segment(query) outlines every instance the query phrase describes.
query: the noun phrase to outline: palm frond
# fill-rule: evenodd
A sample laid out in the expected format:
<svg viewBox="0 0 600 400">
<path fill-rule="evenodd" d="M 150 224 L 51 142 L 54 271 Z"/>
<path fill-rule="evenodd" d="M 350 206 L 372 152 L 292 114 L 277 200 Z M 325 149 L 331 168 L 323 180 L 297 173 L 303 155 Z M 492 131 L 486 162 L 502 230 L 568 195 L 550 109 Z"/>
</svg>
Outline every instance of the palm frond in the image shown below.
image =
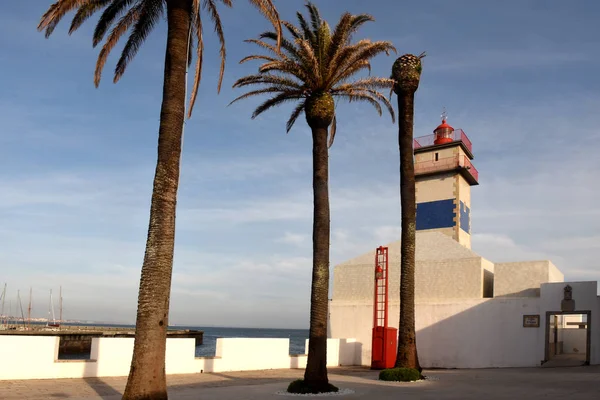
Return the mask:
<svg viewBox="0 0 600 400">
<path fill-rule="evenodd" d="M 81 6 L 78 10 L 73 19 L 69 30 L 69 34 L 71 34 L 77 30 L 83 23 L 99 10 L 107 6 L 112 0 L 92 0 L 87 3 Z"/>
<path fill-rule="evenodd" d="M 129 12 L 120 19 L 109 35 L 99 54 L 96 64 L 94 76 L 94 83 L 96 87 L 98 87 L 101 79 L 101 74 L 110 53 L 116 45 L 123 34 L 125 34 L 133 24 L 137 22 L 140 15 L 141 5 L 138 5 L 129 10 Z"/>
<path fill-rule="evenodd" d="M 329 134 L 328 147 L 330 149 L 333 144 L 336 132 L 337 126 L 336 115 L 334 114 Z"/>
<path fill-rule="evenodd" d="M 379 91 L 363 87 L 352 87 L 339 90 L 335 91 L 335 95 L 341 97 L 352 98 L 351 102 L 352 101 L 361 96 L 369 97 L 379 102 L 383 103 L 386 108 L 390 114 L 393 123 L 395 120 L 395 113 L 392 105 L 387 97 L 381 93 Z M 378 110 L 380 117 L 381 115 L 381 107 L 376 107 Z"/>
<path fill-rule="evenodd" d="M 314 34 L 311 30 L 309 26 L 309 25 L 300 12 L 297 12 L 297 18 L 299 22 L 300 28 L 302 32 L 300 39 L 308 40 L 311 44 L 314 43 L 315 39 Z"/>
<path fill-rule="evenodd" d="M 293 126 L 297 119 L 304 111 L 305 105 L 305 101 L 301 101 L 301 102 L 297 104 L 292 113 L 286 124 L 286 132 L 289 133 L 289 132 Z"/>
<path fill-rule="evenodd" d="M 370 77 L 366 78 L 359 79 L 350 83 L 345 83 L 341 85 L 335 87 L 333 91 L 342 91 L 348 88 L 356 88 L 360 87 L 372 89 L 380 88 L 378 89 L 388 88 L 393 86 L 395 82 L 393 79 L 377 77 Z"/>
<path fill-rule="evenodd" d="M 294 39 L 299 39 L 303 38 L 303 36 L 299 29 L 295 26 L 287 21 L 282 21 L 282 23 L 287 29 Z"/>
<path fill-rule="evenodd" d="M 138 0 L 113 0 L 101 15 L 97 24 L 94 31 L 93 38 L 93 45 L 94 47 L 103 40 L 104 36 L 110 27 L 117 18 L 125 12 L 126 12 L 128 7 Z"/>
<path fill-rule="evenodd" d="M 306 86 L 317 86 L 318 82 L 314 81 L 315 77 L 310 70 L 307 71 L 303 66 L 290 60 L 276 61 L 270 62 L 264 64 L 259 67 L 259 72 L 261 73 L 278 72 L 284 74 L 292 75 L 299 80 L 305 83 Z"/>
<path fill-rule="evenodd" d="M 273 0 L 249 0 L 259 11 L 264 16 L 269 20 L 275 29 L 278 38 L 277 43 L 277 48 L 279 48 L 281 44 L 280 40 L 283 36 L 282 31 L 282 21 L 280 20 L 278 12 L 272 1 Z"/>
<path fill-rule="evenodd" d="M 142 6 L 140 14 L 127 41 L 115 68 L 114 80 L 115 84 L 120 79 L 129 63 L 135 56 L 148 35 L 151 31 L 162 15 L 164 10 L 164 2 L 161 0 L 146 0 L 139 4 Z"/>
<path fill-rule="evenodd" d="M 375 21 L 374 17 L 368 14 L 360 14 L 354 16 L 349 30 L 348 33 L 346 40 L 349 41 L 354 33 L 364 24 L 367 22 L 373 22 Z"/>
<path fill-rule="evenodd" d="M 315 75 L 313 80 L 316 82 L 321 82 L 321 74 L 319 62 L 313 48 L 308 40 L 297 39 L 296 42 L 299 47 L 299 54 L 302 58 L 305 64 L 305 68 L 312 69 Z"/>
<path fill-rule="evenodd" d="M 360 60 L 350 65 L 343 71 L 344 72 L 329 78 L 334 82 L 344 82 L 349 78 L 366 69 L 370 76 L 371 70 L 371 63 L 367 60 Z"/>
<path fill-rule="evenodd" d="M 335 72 L 340 68 L 347 63 L 349 58 L 357 53 L 359 50 L 369 46 L 372 42 L 368 39 L 363 39 L 355 43 L 342 46 L 329 58 L 329 63 L 328 76 L 331 77 L 335 76 Z"/>
<path fill-rule="evenodd" d="M 297 52 L 297 48 L 295 47 L 294 43 L 284 38 L 279 38 L 275 32 L 268 31 L 263 33 L 258 37 L 261 39 L 269 39 L 275 41 L 280 40 L 280 48 L 286 51 L 289 57 L 296 57 L 298 56 Z"/>
<path fill-rule="evenodd" d="M 249 61 L 256 60 L 262 60 L 270 62 L 280 61 L 276 58 L 262 55 L 251 55 L 245 57 L 239 61 L 239 65 Z"/>
<path fill-rule="evenodd" d="M 58 0 L 51 5 L 41 19 L 37 27 L 39 31 L 45 30 L 45 37 L 48 38 L 52 33 L 60 21 L 67 13 L 88 3 L 91 0 Z"/>
<path fill-rule="evenodd" d="M 340 47 L 346 44 L 345 36 L 348 31 L 350 27 L 353 16 L 350 13 L 346 12 L 341 16 L 339 21 L 334 29 L 331 39 L 331 45 L 329 49 L 329 53 L 327 58 L 329 62 L 334 56 L 337 52 Z"/>
<path fill-rule="evenodd" d="M 281 57 L 282 56 L 280 52 L 278 51 L 276 47 L 270 44 L 258 39 L 247 39 L 243 42 L 255 44 L 265 49 L 270 51 L 273 55 Z"/>
<path fill-rule="evenodd" d="M 382 109 L 379 103 L 375 97 L 368 93 L 364 92 L 360 92 L 344 92 L 336 93 L 336 96 L 343 98 L 351 102 L 360 101 L 364 101 L 371 104 L 376 110 L 381 117 L 382 113 Z"/>
<path fill-rule="evenodd" d="M 257 107 L 254 111 L 251 118 L 254 119 L 261 114 L 271 108 L 277 105 L 287 102 L 303 98 L 300 94 L 293 94 L 286 92 L 284 92 L 269 99 L 264 102 Z"/>
<path fill-rule="evenodd" d="M 203 3 L 209 14 L 214 26 L 214 30 L 217 34 L 220 44 L 220 50 L 219 50 L 221 62 L 219 75 L 217 92 L 220 93 L 223 78 L 224 74 L 226 57 L 226 51 L 224 34 L 221 21 L 220 16 L 216 7 L 214 0 L 204 0 L 204 3 Z"/>
<path fill-rule="evenodd" d="M 327 55 L 331 40 L 331 32 L 329 26 L 324 20 L 321 25 L 317 31 L 317 37 L 315 53 L 317 53 L 317 60 L 318 60 L 320 76 L 327 76 L 326 67 L 328 66 L 328 62 Z"/>
<path fill-rule="evenodd" d="M 382 41 L 377 41 L 363 46 L 352 53 L 345 54 L 346 59 L 339 60 L 340 62 L 334 66 L 336 68 L 331 71 L 330 79 L 331 78 L 335 81 L 348 77 L 348 71 L 353 70 L 353 66 L 360 60 L 365 60 L 367 61 L 382 53 L 389 54 L 390 50 L 396 52 L 395 47 L 390 42 Z"/>
<path fill-rule="evenodd" d="M 188 119 L 191 118 L 192 113 L 196 100 L 201 79 L 203 59 L 204 42 L 203 41 L 203 29 L 200 10 L 200 0 L 193 0 L 192 7 L 192 12 L 194 17 L 192 23 L 194 27 L 194 32 L 196 36 L 197 47 L 196 48 L 197 53 L 196 58 L 196 63 L 194 79 L 188 112 Z"/>
<path fill-rule="evenodd" d="M 305 5 L 309 12 L 313 32 L 317 32 L 320 28 L 322 23 L 322 19 L 318 9 L 313 3 L 309 2 Z"/>
<path fill-rule="evenodd" d="M 348 13 L 344 13 L 340 18 L 340 19 L 334 30 L 331 41 L 332 44 L 329 50 L 328 60 L 332 60 L 340 48 L 348 44 L 352 34 L 363 24 L 370 21 L 374 21 L 373 17 L 367 14 L 362 14 L 354 16 Z"/>
<path fill-rule="evenodd" d="M 291 90 L 287 87 L 283 86 L 273 86 L 265 88 L 248 92 L 242 95 L 231 101 L 228 105 L 229 106 L 239 101 L 250 97 L 268 93 L 287 93 L 297 95 L 302 95 L 302 92 L 297 90 Z"/>
<path fill-rule="evenodd" d="M 280 85 L 287 86 L 293 89 L 303 90 L 302 84 L 288 78 L 275 75 L 271 74 L 258 74 L 256 75 L 250 75 L 239 79 L 235 82 L 233 86 L 234 88 L 257 84 L 267 84 Z"/>
<path fill-rule="evenodd" d="M 298 79 L 305 80 L 312 80 L 313 74 L 312 72 L 316 66 L 316 59 L 312 51 L 303 51 L 296 48 L 290 54 L 291 57 L 289 58 L 281 52 L 278 52 L 274 46 L 261 40 L 255 39 L 248 39 L 244 42 L 252 43 L 268 50 L 275 55 L 275 58 L 269 57 L 268 63 L 259 68 L 259 72 L 267 72 L 275 70 L 295 75 Z M 258 58 L 261 56 L 250 56 L 243 59 L 239 63 L 252 59 Z M 282 47 L 287 46 L 286 42 L 282 42 Z M 276 63 L 279 58 L 280 63 Z M 313 56 L 311 59 L 311 53 Z"/>
</svg>

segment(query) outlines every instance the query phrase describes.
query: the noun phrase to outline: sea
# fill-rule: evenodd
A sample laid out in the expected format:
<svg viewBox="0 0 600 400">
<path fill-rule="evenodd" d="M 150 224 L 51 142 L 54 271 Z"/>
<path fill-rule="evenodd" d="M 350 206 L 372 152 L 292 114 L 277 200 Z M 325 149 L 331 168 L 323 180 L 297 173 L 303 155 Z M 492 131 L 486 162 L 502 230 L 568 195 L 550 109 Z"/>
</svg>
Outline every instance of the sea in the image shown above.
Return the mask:
<svg viewBox="0 0 600 400">
<path fill-rule="evenodd" d="M 284 329 L 262 328 L 241 328 L 219 327 L 183 326 L 170 326 L 169 329 L 180 330 L 199 330 L 204 332 L 203 337 L 203 344 L 196 346 L 195 353 L 195 357 L 201 357 L 216 356 L 216 342 L 218 338 L 290 338 L 290 344 L 289 355 L 305 354 L 305 342 L 309 335 L 309 329 Z M 62 323 L 63 327 L 70 325 L 85 326 L 100 326 L 113 327 L 134 328 L 134 325 L 113 324 L 101 323 Z M 72 355 L 67 358 L 79 358 L 76 356 Z"/>
<path fill-rule="evenodd" d="M 217 338 L 290 338 L 290 344 L 289 355 L 305 354 L 305 342 L 308 337 L 309 333 L 308 329 L 304 330 L 292 329 L 277 329 L 255 328 L 237 328 L 215 327 L 182 327 L 178 326 L 177 329 L 196 329 L 204 332 L 202 345 L 196 346 L 196 357 L 215 356 L 216 348 L 216 342 Z"/>
</svg>

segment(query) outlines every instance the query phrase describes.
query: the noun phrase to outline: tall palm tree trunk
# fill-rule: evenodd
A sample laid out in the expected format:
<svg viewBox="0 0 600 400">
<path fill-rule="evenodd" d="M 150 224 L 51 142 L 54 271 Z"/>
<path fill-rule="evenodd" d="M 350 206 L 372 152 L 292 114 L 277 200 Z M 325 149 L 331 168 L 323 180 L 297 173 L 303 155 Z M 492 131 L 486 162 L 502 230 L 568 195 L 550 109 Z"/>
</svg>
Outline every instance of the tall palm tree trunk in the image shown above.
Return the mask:
<svg viewBox="0 0 600 400">
<path fill-rule="evenodd" d="M 123 398 L 129 400 L 157 400 L 167 399 L 165 367 L 166 335 L 167 330 L 175 233 L 176 204 L 179 179 L 180 161 L 185 103 L 185 76 L 187 64 L 188 36 L 190 24 L 190 0 L 172 0 L 167 2 L 168 33 L 165 59 L 164 80 L 158 143 L 158 157 L 153 187 L 148 234 L 140 284 L 133 357 L 129 376 Z"/>
<path fill-rule="evenodd" d="M 313 265 L 311 299 L 309 346 L 307 365 L 304 377 L 305 383 L 312 388 L 323 391 L 328 391 L 328 378 L 326 364 L 327 326 L 328 304 L 329 272 L 330 228 L 330 214 L 328 184 L 328 162 L 327 125 L 312 126 L 313 146 L 313 185 L 314 207 L 313 234 Z"/>
<path fill-rule="evenodd" d="M 401 220 L 401 272 L 399 336 L 398 351 L 396 362 L 396 367 L 420 368 L 417 355 L 415 327 L 415 312 L 414 303 L 415 281 L 416 200 L 413 149 L 414 94 L 415 92 L 401 92 L 398 97 L 399 132 L 400 172 Z"/>
</svg>

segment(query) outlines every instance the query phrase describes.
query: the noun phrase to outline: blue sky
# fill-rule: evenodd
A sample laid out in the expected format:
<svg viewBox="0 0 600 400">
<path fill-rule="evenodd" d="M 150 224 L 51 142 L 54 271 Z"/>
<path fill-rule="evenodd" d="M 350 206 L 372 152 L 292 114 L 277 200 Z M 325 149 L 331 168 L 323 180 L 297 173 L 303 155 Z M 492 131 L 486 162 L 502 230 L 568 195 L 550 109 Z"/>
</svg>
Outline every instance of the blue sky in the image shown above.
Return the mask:
<svg viewBox="0 0 600 400">
<path fill-rule="evenodd" d="M 570 281 L 600 279 L 600 222 L 598 145 L 600 137 L 599 27 L 600 4 L 593 1 L 461 1 L 323 0 L 315 2 L 332 26 L 343 11 L 371 13 L 375 18 L 357 36 L 394 42 L 400 54 L 427 51 L 421 85 L 416 97 L 415 137 L 428 134 L 437 126 L 442 106 L 448 108 L 450 124 L 465 131 L 473 143 L 480 184 L 472 190 L 473 250 L 494 262 L 551 258 Z M 108 61 L 100 88 L 93 88 L 93 70 L 98 50 L 91 47 L 92 20 L 70 37 L 67 18 L 48 41 L 35 28 L 50 0 L 32 0 L 25 2 L 2 2 L 0 12 L 0 282 L 8 282 L 10 298 L 16 298 L 16 290 L 34 287 L 34 316 L 47 315 L 48 289 L 63 286 L 66 317 L 125 322 L 134 321 L 139 273 L 144 249 L 155 160 L 166 34 L 164 22 L 153 33 L 116 86 L 111 78 L 118 51 Z M 207 48 L 201 92 L 193 117 L 186 125 L 178 209 L 176 248 L 170 322 L 176 324 L 307 328 L 310 290 L 312 204 L 310 131 L 302 118 L 287 136 L 284 130 L 290 107 L 264 114 L 255 120 L 249 118 L 259 99 L 226 106 L 241 91 L 229 89 L 237 77 L 255 71 L 256 64 L 239 65 L 237 61 L 256 49 L 243 42 L 270 27 L 245 1 L 237 1 L 234 9 L 222 9 L 229 55 L 222 93 L 216 96 L 218 43 L 213 33 L 206 30 Z M 386 116 L 380 118 L 368 105 L 338 105 L 338 132 L 331 153 L 332 265 L 399 238 L 397 127 Z M 303 0 L 275 1 L 284 19 L 293 19 L 295 11 L 303 8 Z M 395 56 L 376 58 L 372 74 L 388 77 Z"/>
</svg>

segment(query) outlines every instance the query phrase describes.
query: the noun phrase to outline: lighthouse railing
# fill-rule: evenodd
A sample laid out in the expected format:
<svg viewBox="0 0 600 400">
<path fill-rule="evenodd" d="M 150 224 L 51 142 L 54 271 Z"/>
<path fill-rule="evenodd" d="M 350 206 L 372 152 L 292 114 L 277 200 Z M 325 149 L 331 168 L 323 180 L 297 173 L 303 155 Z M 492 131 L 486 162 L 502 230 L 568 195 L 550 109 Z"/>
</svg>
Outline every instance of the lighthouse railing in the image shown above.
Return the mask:
<svg viewBox="0 0 600 400">
<path fill-rule="evenodd" d="M 452 133 L 450 137 L 453 142 L 462 142 L 472 154 L 472 144 L 468 137 L 462 129 L 455 129 Z M 415 149 L 425 147 L 433 146 L 435 139 L 436 135 L 434 134 L 414 138 L 413 147 Z"/>
<path fill-rule="evenodd" d="M 436 172 L 453 170 L 459 168 L 466 169 L 471 176 L 477 181 L 479 180 L 478 172 L 467 156 L 463 155 L 457 155 L 450 157 L 442 158 L 436 161 L 434 160 L 419 161 L 414 164 L 415 175 L 423 175 Z"/>
</svg>

